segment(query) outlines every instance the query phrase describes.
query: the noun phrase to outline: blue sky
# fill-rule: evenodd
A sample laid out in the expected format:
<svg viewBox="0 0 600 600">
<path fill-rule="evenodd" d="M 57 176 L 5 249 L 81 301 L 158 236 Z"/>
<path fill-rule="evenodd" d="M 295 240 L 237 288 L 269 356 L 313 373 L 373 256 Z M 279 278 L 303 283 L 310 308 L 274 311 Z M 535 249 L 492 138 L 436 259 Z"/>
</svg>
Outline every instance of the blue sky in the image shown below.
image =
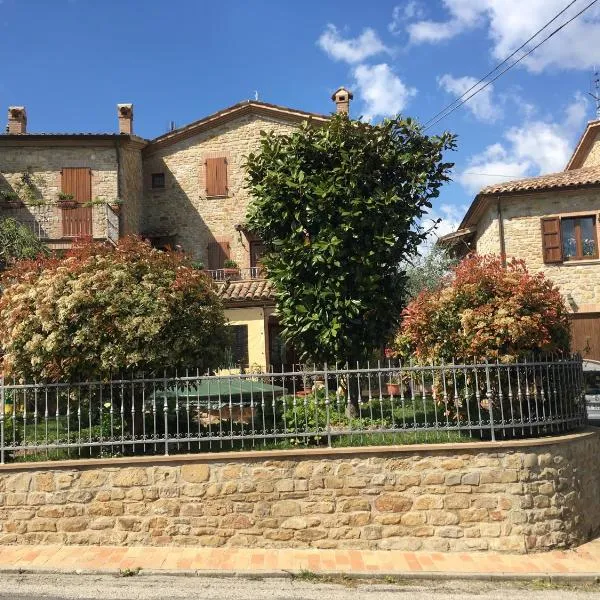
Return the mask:
<svg viewBox="0 0 600 600">
<path fill-rule="evenodd" d="M 26 105 L 30 131 L 115 131 L 117 102 L 135 103 L 135 132 L 149 138 L 165 132 L 171 119 L 179 126 L 257 94 L 264 101 L 324 113 L 333 110 L 329 95 L 341 84 L 355 91 L 352 114 L 376 120 L 399 111 L 425 122 L 489 70 L 568 4 L 568 0 L 381 0 L 368 3 L 363 0 L 305 0 L 298 2 L 267 0 L 212 2 L 185 0 L 0 0 L 0 55 L 2 59 L 0 106 Z M 594 64 L 600 64 L 600 2 L 470 102 L 429 131 L 448 129 L 459 135 L 459 148 L 451 157 L 456 163 L 453 182 L 443 190 L 433 214 L 444 218 L 441 234 L 454 227 L 478 189 L 484 184 L 562 169 L 587 120 L 594 118 L 594 107 L 588 94 Z M 553 25 L 558 25 L 588 4 L 589 0 L 579 0 Z"/>
</svg>

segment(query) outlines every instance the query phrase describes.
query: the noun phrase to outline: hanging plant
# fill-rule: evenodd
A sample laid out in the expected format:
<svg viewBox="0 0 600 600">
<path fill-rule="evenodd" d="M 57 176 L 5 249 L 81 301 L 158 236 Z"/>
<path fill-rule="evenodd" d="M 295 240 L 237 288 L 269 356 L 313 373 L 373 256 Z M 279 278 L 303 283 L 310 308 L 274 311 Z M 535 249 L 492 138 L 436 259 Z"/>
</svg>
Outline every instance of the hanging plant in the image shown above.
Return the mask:
<svg viewBox="0 0 600 600">
<path fill-rule="evenodd" d="M 17 208 L 22 207 L 23 203 L 19 196 L 16 192 L 11 189 L 10 190 L 2 189 L 0 192 L 0 206 L 4 208 Z"/>
<path fill-rule="evenodd" d="M 58 200 L 57 204 L 64 209 L 71 209 L 76 208 L 79 204 L 74 198 L 73 194 L 62 192 L 58 192 Z"/>
<path fill-rule="evenodd" d="M 45 185 L 45 181 L 43 177 L 39 175 L 35 175 L 31 172 L 31 168 L 29 168 L 24 172 L 22 173 L 20 179 L 15 186 L 19 198 L 26 204 L 30 206 L 39 206 L 49 204 L 44 199 L 40 190 Z"/>
</svg>

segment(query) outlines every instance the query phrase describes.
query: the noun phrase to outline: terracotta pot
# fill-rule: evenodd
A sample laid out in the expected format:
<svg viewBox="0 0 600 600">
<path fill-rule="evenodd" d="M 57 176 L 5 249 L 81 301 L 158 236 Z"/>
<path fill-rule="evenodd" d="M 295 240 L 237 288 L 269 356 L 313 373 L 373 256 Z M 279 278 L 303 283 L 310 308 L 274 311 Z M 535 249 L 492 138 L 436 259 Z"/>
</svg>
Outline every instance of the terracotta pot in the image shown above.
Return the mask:
<svg viewBox="0 0 600 600">
<path fill-rule="evenodd" d="M 109 206 L 112 210 L 114 212 L 117 214 L 120 214 L 121 210 L 121 205 L 117 204 L 109 204 Z"/>
<path fill-rule="evenodd" d="M 74 209 L 78 207 L 78 202 L 73 200 L 65 200 L 63 201 L 59 201 L 58 204 L 61 208 L 66 209 Z"/>
<path fill-rule="evenodd" d="M 23 206 L 23 202 L 20 200 L 4 200 L 0 202 L 0 207 L 5 208 L 11 209 L 12 208 L 19 208 Z"/>
<path fill-rule="evenodd" d="M 223 271 L 223 275 L 225 279 L 236 280 L 234 279 L 239 279 L 240 275 L 240 270 L 237 268 L 224 268 Z"/>
<path fill-rule="evenodd" d="M 400 384 L 396 383 L 387 383 L 387 391 L 388 395 L 392 395 L 396 396 L 400 395 L 400 388 L 401 388 Z"/>
</svg>

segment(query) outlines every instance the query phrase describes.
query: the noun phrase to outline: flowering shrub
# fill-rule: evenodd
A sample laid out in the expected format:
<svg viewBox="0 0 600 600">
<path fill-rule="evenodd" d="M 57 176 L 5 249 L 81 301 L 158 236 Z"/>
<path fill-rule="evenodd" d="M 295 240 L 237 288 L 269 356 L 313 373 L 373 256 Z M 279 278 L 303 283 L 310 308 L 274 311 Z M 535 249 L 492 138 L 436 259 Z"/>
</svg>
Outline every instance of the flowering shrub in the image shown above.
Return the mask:
<svg viewBox="0 0 600 600">
<path fill-rule="evenodd" d="M 395 339 L 394 350 L 402 356 L 413 356 L 420 362 L 473 360 L 474 357 L 507 361 L 535 351 L 549 352 L 567 351 L 569 347 L 569 325 L 566 307 L 558 289 L 542 273 L 530 274 L 523 261 L 512 260 L 504 268 L 499 257 L 472 254 L 458 264 L 436 289 L 422 291 L 404 310 L 400 331 Z"/>
<path fill-rule="evenodd" d="M 5 375 L 37 380 L 82 379 L 127 369 L 152 371 L 189 366 L 207 369 L 219 366 L 227 340 L 223 309 L 207 276 L 193 267 L 182 253 L 156 251 L 137 237 L 122 239 L 117 248 L 92 242 L 81 243 L 61 259 L 53 256 L 18 262 L 2 276 L 3 295 L 0 299 L 0 345 Z"/>
</svg>

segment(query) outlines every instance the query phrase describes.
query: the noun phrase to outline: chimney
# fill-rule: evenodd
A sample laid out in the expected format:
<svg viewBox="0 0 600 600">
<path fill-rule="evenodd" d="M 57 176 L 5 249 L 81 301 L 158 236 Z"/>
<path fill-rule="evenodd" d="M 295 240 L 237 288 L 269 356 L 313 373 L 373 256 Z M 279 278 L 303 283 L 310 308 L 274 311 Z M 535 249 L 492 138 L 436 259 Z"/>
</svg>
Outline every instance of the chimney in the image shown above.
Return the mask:
<svg viewBox="0 0 600 600">
<path fill-rule="evenodd" d="M 26 134 L 27 117 L 25 107 L 21 106 L 10 106 L 8 109 L 8 119 L 7 134 Z"/>
<path fill-rule="evenodd" d="M 117 107 L 118 111 L 119 133 L 123 134 L 127 134 L 131 135 L 133 132 L 133 104 L 118 104 Z"/>
<path fill-rule="evenodd" d="M 353 98 L 352 92 L 343 87 L 341 87 L 332 95 L 331 99 L 335 102 L 336 106 L 336 112 L 341 113 L 348 114 L 350 102 Z"/>
</svg>

